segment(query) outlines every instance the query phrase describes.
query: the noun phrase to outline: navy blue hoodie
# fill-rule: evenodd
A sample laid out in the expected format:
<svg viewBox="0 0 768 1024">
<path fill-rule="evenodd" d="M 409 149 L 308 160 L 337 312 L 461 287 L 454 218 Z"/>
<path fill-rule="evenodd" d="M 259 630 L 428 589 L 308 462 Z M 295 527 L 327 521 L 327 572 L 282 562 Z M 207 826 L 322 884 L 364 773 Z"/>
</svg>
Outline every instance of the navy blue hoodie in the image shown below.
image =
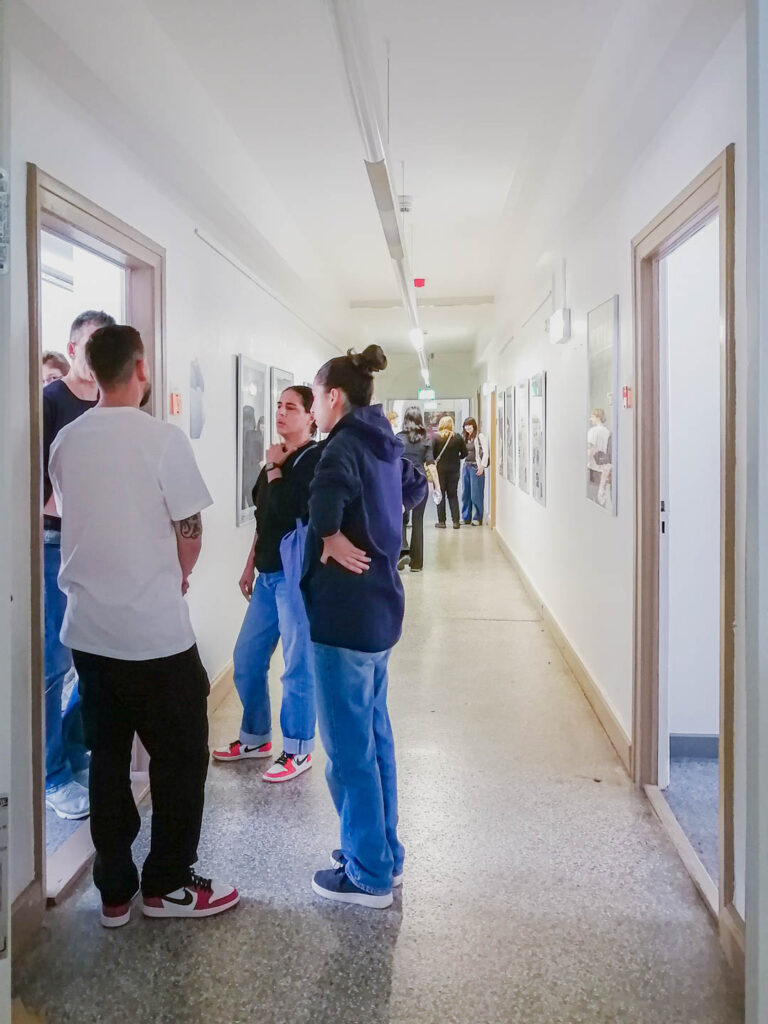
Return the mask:
<svg viewBox="0 0 768 1024">
<path fill-rule="evenodd" d="M 382 652 L 392 647 L 400 637 L 404 612 L 404 593 L 396 565 L 401 551 L 402 507 L 409 509 L 422 502 L 427 490 L 427 480 L 403 457 L 404 445 L 394 435 L 380 405 L 353 409 L 336 424 L 326 441 L 310 486 L 309 525 L 302 586 L 310 624 L 311 638 L 315 643 L 367 652 Z M 322 539 L 339 531 L 371 557 L 370 569 L 358 576 L 333 560 L 321 565 Z"/>
</svg>

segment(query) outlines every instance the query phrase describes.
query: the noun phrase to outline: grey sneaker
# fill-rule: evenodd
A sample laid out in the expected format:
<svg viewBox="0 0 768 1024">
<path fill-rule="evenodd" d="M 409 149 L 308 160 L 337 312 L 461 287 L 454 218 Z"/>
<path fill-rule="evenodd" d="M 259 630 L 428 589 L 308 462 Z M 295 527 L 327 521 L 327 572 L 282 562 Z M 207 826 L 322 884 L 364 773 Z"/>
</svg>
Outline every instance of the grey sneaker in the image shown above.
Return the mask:
<svg viewBox="0 0 768 1024">
<path fill-rule="evenodd" d="M 89 792 L 75 780 L 52 791 L 46 793 L 45 803 L 47 807 L 55 812 L 58 817 L 67 820 L 76 820 L 88 817 L 90 812 L 89 805 Z"/>
</svg>

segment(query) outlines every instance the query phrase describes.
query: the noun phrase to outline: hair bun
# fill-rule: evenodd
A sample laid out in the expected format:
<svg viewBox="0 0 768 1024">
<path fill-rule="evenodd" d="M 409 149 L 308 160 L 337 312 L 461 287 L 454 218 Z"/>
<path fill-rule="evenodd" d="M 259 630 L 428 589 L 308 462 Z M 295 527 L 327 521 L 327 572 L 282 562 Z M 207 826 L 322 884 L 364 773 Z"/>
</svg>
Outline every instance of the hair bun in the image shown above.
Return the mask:
<svg viewBox="0 0 768 1024">
<path fill-rule="evenodd" d="M 348 356 L 355 366 L 371 373 L 383 370 L 387 367 L 387 358 L 381 347 L 376 344 L 371 344 L 365 348 L 362 353 L 356 353 L 351 350 L 348 351 Z"/>
</svg>

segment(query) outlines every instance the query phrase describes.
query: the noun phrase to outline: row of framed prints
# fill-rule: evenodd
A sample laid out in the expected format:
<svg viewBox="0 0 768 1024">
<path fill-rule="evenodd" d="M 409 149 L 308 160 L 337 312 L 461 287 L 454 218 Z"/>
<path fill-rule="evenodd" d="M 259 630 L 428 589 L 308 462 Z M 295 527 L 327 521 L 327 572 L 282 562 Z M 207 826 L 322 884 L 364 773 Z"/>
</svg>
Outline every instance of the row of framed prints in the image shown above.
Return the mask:
<svg viewBox="0 0 768 1024">
<path fill-rule="evenodd" d="M 237 380 L 236 384 L 237 406 L 237 459 L 236 522 L 241 525 L 253 522 L 254 505 L 251 493 L 265 461 L 265 453 L 270 444 L 275 443 L 278 437 L 275 424 L 277 404 L 281 391 L 295 383 L 293 373 L 274 367 L 268 367 L 240 353 L 237 357 Z"/>
<path fill-rule="evenodd" d="M 541 372 L 497 394 L 499 476 L 503 477 L 526 493 L 530 493 L 539 504 L 546 505 L 546 374 Z"/>
</svg>

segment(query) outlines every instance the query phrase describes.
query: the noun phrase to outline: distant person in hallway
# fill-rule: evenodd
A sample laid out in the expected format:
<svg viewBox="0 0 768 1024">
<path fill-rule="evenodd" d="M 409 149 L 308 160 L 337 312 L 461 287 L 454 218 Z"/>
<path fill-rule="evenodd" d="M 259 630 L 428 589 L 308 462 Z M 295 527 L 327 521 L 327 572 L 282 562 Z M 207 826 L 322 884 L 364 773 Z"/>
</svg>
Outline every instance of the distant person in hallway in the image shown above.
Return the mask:
<svg viewBox="0 0 768 1024">
<path fill-rule="evenodd" d="M 485 471 L 489 462 L 489 448 L 487 439 L 483 433 L 479 432 L 476 420 L 470 416 L 463 422 L 462 431 L 467 450 L 467 454 L 463 463 L 461 476 L 462 488 L 462 521 L 464 525 L 473 525 L 473 519 L 481 526 L 483 522 L 484 504 Z"/>
<path fill-rule="evenodd" d="M 417 406 L 411 406 L 405 410 L 403 418 L 403 430 L 396 436 L 403 442 L 405 458 L 413 464 L 419 473 L 428 478 L 432 475 L 434 484 L 438 484 L 431 443 L 428 439 L 421 409 Z M 401 557 L 398 563 L 398 569 L 410 565 L 410 572 L 420 572 L 423 568 L 423 522 L 428 493 L 412 510 L 403 512 L 403 527 Z M 409 517 L 411 530 L 410 542 L 407 535 Z"/>
<path fill-rule="evenodd" d="M 340 847 L 331 853 L 332 868 L 315 872 L 312 885 L 316 894 L 333 901 L 383 908 L 392 904 L 392 887 L 402 881 L 404 849 L 397 835 L 397 791 L 394 742 L 387 707 L 388 664 L 391 650 L 401 634 L 405 598 L 396 565 L 401 548 L 402 512 L 423 502 L 427 492 L 426 478 L 403 455 L 403 443 L 394 435 L 380 405 L 371 406 L 374 373 L 388 364 L 381 347 L 370 345 L 361 353 L 332 358 L 319 369 L 314 382 L 314 412 L 319 430 L 330 433 L 310 487 L 310 523 L 302 587 L 308 611 L 315 658 L 319 729 L 327 754 L 326 779 L 340 819 Z"/>
<path fill-rule="evenodd" d="M 234 652 L 234 682 L 244 708 L 239 737 L 227 746 L 213 751 L 214 760 L 225 763 L 272 756 L 272 726 L 268 679 L 270 660 L 281 637 L 285 667 L 281 711 L 282 753 L 262 776 L 267 782 L 278 783 L 294 779 L 311 767 L 315 740 L 316 709 L 313 658 L 307 616 L 300 589 L 305 530 L 308 519 L 309 488 L 322 448 L 313 441 L 316 428 L 311 411 L 313 400 L 312 388 L 298 385 L 284 389 L 277 404 L 276 425 L 282 442 L 267 449 L 267 461 L 252 490 L 257 530 L 238 586 L 249 604 Z"/>
<path fill-rule="evenodd" d="M 65 376 L 69 373 L 71 367 L 69 361 L 63 353 L 48 350 L 43 353 L 41 359 L 41 373 L 43 385 L 46 385 Z"/>
<path fill-rule="evenodd" d="M 461 460 L 467 457 L 467 446 L 463 437 L 455 433 L 453 417 L 443 416 L 438 423 L 438 434 L 433 443 L 434 456 L 441 490 L 441 500 L 437 506 L 438 522 L 434 525 L 440 529 L 446 529 L 446 499 L 448 500 L 454 529 L 460 529 L 458 489 L 461 470 Z"/>
<path fill-rule="evenodd" d="M 67 350 L 71 362 L 66 373 L 43 388 L 42 401 L 43 422 L 44 610 L 45 737 L 46 751 L 45 805 L 60 818 L 74 820 L 87 817 L 89 812 L 88 781 L 89 755 L 84 741 L 78 685 L 74 685 L 63 708 L 65 681 L 72 668 L 72 652 L 61 642 L 60 635 L 66 607 L 66 599 L 59 586 L 58 579 L 61 563 L 61 519 L 54 503 L 49 468 L 51 446 L 63 428 L 95 406 L 100 392 L 86 360 L 85 346 L 92 333 L 100 327 L 115 323 L 105 311 L 87 310 L 76 317 L 71 326 Z"/>
<path fill-rule="evenodd" d="M 179 428 L 139 411 L 152 391 L 140 333 L 128 326 L 108 326 L 95 331 L 86 346 L 88 361 L 100 390 L 99 404 L 60 432 L 51 452 L 50 473 L 57 505 L 63 517 L 61 586 L 68 598 L 61 638 L 72 650 L 80 684 L 85 738 L 91 750 L 90 790 L 92 839 L 96 850 L 93 878 L 102 898 L 102 925 L 113 928 L 128 923 L 140 880 L 130 850 L 141 825 L 131 790 L 130 767 L 133 740 L 136 733 L 149 753 L 152 802 L 152 839 L 140 879 L 145 917 L 199 917 L 219 914 L 239 901 L 235 888 L 193 873 L 201 827 L 208 760 L 207 674 L 200 660 L 184 597 L 202 545 L 202 512 L 212 501 L 196 464 L 189 439 Z"/>
<path fill-rule="evenodd" d="M 602 507 L 610 507 L 612 499 L 611 491 L 612 483 L 612 440 L 611 433 L 605 422 L 605 414 L 603 408 L 594 408 L 591 412 L 587 438 L 588 446 L 588 492 L 593 501 Z"/>
<path fill-rule="evenodd" d="M 394 433 L 397 433 L 397 429 L 398 415 L 394 410 L 390 410 L 386 412 L 386 416 Z"/>
</svg>

